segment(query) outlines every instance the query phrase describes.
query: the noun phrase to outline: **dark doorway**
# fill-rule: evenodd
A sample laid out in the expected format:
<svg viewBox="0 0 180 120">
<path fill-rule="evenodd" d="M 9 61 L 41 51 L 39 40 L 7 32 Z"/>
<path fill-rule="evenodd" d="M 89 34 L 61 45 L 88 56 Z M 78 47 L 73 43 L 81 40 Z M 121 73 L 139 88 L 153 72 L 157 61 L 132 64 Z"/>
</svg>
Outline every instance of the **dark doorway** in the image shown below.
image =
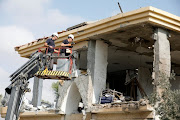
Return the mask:
<svg viewBox="0 0 180 120">
<path fill-rule="evenodd" d="M 126 78 L 126 70 L 123 70 L 121 71 L 108 73 L 107 76 L 107 81 L 109 88 L 110 89 L 115 90 L 119 92 L 122 92 L 124 96 L 128 96 L 132 98 L 134 99 L 132 100 L 137 100 L 137 86 L 135 82 L 133 82 L 133 81 L 126 85 L 125 86 Z"/>
</svg>

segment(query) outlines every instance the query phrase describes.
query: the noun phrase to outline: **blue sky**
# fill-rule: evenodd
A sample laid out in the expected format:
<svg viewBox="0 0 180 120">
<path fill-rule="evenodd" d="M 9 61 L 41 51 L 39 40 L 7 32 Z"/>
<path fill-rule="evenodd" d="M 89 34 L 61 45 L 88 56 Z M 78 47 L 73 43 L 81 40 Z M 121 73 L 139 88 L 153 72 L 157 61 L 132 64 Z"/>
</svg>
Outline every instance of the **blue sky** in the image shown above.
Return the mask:
<svg viewBox="0 0 180 120">
<path fill-rule="evenodd" d="M 49 35 L 53 32 L 55 31 L 59 31 L 63 30 L 72 25 L 85 21 L 92 21 L 101 19 L 112 16 L 120 12 L 117 2 L 120 2 L 122 8 L 124 12 L 132 11 L 141 7 L 152 6 L 163 10 L 169 12 L 178 16 L 180 16 L 180 9 L 179 4 L 180 6 L 180 1 L 178 0 L 75 0 L 38 0 L 32 0 L 29 2 L 21 0 L 0 0 L 0 17 L 1 19 L 0 26 L 17 25 L 21 27 L 24 27 L 31 32 L 32 32 L 34 37 L 37 38 Z"/>
<path fill-rule="evenodd" d="M 179 4 L 180 6 L 180 1 L 178 0 L 88 0 L 79 0 L 75 1 L 71 0 L 66 0 L 68 1 L 57 1 L 57 3 L 54 7 L 59 9 L 62 12 L 66 14 L 82 16 L 84 18 L 88 20 L 93 20 L 102 19 L 111 16 L 113 12 L 120 12 L 117 2 L 119 2 L 120 3 L 123 10 L 125 12 L 131 11 L 137 9 L 141 7 L 152 6 L 166 11 L 180 16 L 180 9 Z"/>
<path fill-rule="evenodd" d="M 93 21 L 103 19 L 115 15 L 120 12 L 117 2 L 120 2 L 122 8 L 124 12 L 126 12 L 141 8 L 141 7 L 152 6 L 163 10 L 176 15 L 180 17 L 180 0 L 0 0 L 0 29 L 1 43 L 0 52 L 1 56 L 0 65 L 0 77 L 1 75 L 0 84 L 0 94 L 4 94 L 4 88 L 9 85 L 9 80 L 8 76 L 24 63 L 28 59 L 21 58 L 18 53 L 14 51 L 14 47 L 20 45 L 30 42 L 38 38 L 51 35 L 51 33 L 64 30 L 68 27 L 86 21 Z M 49 92 L 50 97 L 46 95 L 48 94 L 43 94 L 44 98 L 42 99 L 51 98 L 52 92 L 50 88 L 51 82 L 46 80 L 44 83 L 44 87 L 46 91 L 45 93 Z M 32 86 L 33 80 L 31 80 L 30 88 Z M 29 99 L 31 96 L 29 93 L 28 95 Z"/>
</svg>

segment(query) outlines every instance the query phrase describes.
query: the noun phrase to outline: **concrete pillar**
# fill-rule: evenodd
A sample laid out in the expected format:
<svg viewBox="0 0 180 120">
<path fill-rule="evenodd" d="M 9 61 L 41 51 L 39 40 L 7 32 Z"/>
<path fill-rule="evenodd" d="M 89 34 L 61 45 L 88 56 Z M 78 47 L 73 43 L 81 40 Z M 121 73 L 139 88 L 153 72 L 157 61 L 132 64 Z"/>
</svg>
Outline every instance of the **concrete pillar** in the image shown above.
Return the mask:
<svg viewBox="0 0 180 120">
<path fill-rule="evenodd" d="M 59 89 L 58 94 L 59 92 L 59 97 L 57 105 L 58 110 L 60 110 L 60 113 L 65 114 L 70 114 L 76 112 L 77 112 L 78 105 L 81 99 L 84 105 L 85 110 L 88 111 L 89 111 L 92 104 L 92 92 L 93 92 L 92 88 L 92 83 L 91 79 L 89 75 L 85 76 L 86 75 L 80 75 L 79 77 L 72 80 L 66 81 L 65 80 L 63 85 L 59 85 Z M 71 111 L 70 109 L 71 107 Z"/>
<path fill-rule="evenodd" d="M 144 90 L 148 97 L 149 96 L 150 96 L 153 91 L 152 79 L 151 75 L 152 77 L 152 74 L 149 69 L 150 68 L 140 67 L 138 69 L 138 80 Z M 139 88 L 137 93 L 138 97 L 138 100 L 142 98 L 141 94 L 140 93 Z"/>
<path fill-rule="evenodd" d="M 169 82 L 170 73 L 171 69 L 171 65 L 170 48 L 170 44 L 168 38 L 168 34 L 166 30 L 159 28 L 157 28 L 154 34 L 155 35 L 154 38 L 156 40 L 154 46 L 154 57 L 153 68 L 154 74 L 153 72 L 154 86 L 154 87 L 158 97 L 159 96 L 161 98 L 163 90 L 160 85 L 159 82 L 160 81 L 163 79 Z M 158 107 L 158 106 L 161 101 L 159 101 L 156 103 L 156 107 Z M 159 116 L 157 114 L 156 119 L 157 120 L 159 120 Z"/>
<path fill-rule="evenodd" d="M 99 101 L 99 97 L 102 90 L 106 88 L 106 81 L 107 69 L 107 65 L 108 49 L 108 45 L 102 41 L 99 40 L 95 41 L 92 40 L 90 41 L 89 42 L 87 56 L 87 67 L 89 73 L 90 73 L 92 80 L 94 93 L 93 91 L 93 102 L 91 103 L 98 103 Z"/>
<path fill-rule="evenodd" d="M 94 73 L 95 59 L 95 55 L 96 41 L 94 40 L 92 40 L 88 42 L 88 46 L 87 57 L 87 70 L 91 76 L 91 77 L 94 81 Z"/>
<path fill-rule="evenodd" d="M 74 80 L 74 82 L 75 82 L 77 86 L 83 102 L 85 110 L 89 112 L 90 108 L 92 104 L 93 89 L 91 76 L 89 75 L 85 76 L 87 75 L 80 75 L 79 77 Z"/>
<path fill-rule="evenodd" d="M 168 35 L 167 31 L 160 28 L 158 28 L 155 32 L 156 36 L 157 34 L 156 40 L 154 46 L 154 59 L 153 66 L 154 70 L 152 71 L 154 71 L 154 75 L 153 77 L 155 85 L 157 85 L 156 87 L 156 91 L 161 94 L 161 91 L 158 85 L 158 81 L 162 79 L 162 74 L 166 76 L 166 78 L 170 77 L 171 65 L 170 48 L 170 44 L 168 39 L 167 38 L 167 33 Z"/>
<path fill-rule="evenodd" d="M 32 102 L 33 106 L 36 107 L 41 105 L 42 95 L 43 81 L 43 79 L 40 79 L 36 77 L 34 77 L 33 91 L 33 95 Z"/>
<path fill-rule="evenodd" d="M 63 93 L 67 93 L 63 95 L 64 99 L 64 100 L 61 107 L 61 112 L 67 114 L 79 113 L 78 112 L 77 108 L 78 109 L 79 102 L 81 101 L 81 97 L 77 87 L 75 83 L 76 82 L 72 82 L 72 83 L 68 88 L 66 92 Z"/>
<path fill-rule="evenodd" d="M 59 96 L 57 104 L 57 109 L 61 111 L 59 112 L 63 112 L 61 113 L 65 114 L 65 110 L 67 101 L 67 97 L 64 96 L 68 96 L 68 92 L 70 88 L 71 84 L 72 86 L 73 81 L 71 80 L 68 81 L 64 81 L 63 85 L 60 85 L 59 83 L 59 89 L 58 90 Z"/>
</svg>

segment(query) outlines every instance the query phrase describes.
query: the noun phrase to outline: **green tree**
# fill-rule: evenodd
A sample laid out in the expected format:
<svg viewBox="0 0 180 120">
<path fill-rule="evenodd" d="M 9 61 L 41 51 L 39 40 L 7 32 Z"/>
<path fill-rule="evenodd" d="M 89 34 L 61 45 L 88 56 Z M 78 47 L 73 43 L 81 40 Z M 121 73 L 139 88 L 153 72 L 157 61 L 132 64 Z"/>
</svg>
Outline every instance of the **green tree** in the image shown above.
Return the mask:
<svg viewBox="0 0 180 120">
<path fill-rule="evenodd" d="M 52 104 L 50 102 L 42 99 L 41 102 L 49 104 Z"/>
<path fill-rule="evenodd" d="M 170 80 L 175 80 L 175 77 L 173 76 L 169 77 L 171 78 L 165 77 L 167 76 L 161 73 L 161 78 L 156 85 L 160 86 L 161 89 L 163 89 L 162 96 L 158 95 L 158 93 L 154 92 L 149 99 L 151 104 L 154 106 L 156 111 L 159 116 L 160 114 L 160 119 L 163 120 L 178 120 L 180 116 L 179 117 L 180 108 L 179 110 L 180 106 L 179 102 L 180 100 L 180 90 L 172 90 L 171 87 Z M 157 108 L 155 105 L 157 101 L 161 101 L 158 106 Z"/>
<path fill-rule="evenodd" d="M 52 85 L 51 86 L 54 92 L 54 94 L 57 100 L 59 96 L 58 90 L 59 86 L 59 81 L 56 82 L 52 83 Z"/>
</svg>

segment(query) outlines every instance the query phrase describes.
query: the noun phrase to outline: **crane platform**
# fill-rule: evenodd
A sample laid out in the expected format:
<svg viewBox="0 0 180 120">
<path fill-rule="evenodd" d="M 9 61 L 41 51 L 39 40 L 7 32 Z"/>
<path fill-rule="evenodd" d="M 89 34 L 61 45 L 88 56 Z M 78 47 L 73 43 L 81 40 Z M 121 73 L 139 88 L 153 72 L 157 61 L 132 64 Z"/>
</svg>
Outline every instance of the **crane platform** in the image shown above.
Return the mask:
<svg viewBox="0 0 180 120">
<path fill-rule="evenodd" d="M 55 79 L 60 80 L 58 79 L 65 80 L 71 80 L 71 74 L 69 72 L 61 71 L 50 71 L 46 69 L 44 70 L 40 70 L 36 73 L 35 74 L 36 77 L 44 79 Z"/>
</svg>

